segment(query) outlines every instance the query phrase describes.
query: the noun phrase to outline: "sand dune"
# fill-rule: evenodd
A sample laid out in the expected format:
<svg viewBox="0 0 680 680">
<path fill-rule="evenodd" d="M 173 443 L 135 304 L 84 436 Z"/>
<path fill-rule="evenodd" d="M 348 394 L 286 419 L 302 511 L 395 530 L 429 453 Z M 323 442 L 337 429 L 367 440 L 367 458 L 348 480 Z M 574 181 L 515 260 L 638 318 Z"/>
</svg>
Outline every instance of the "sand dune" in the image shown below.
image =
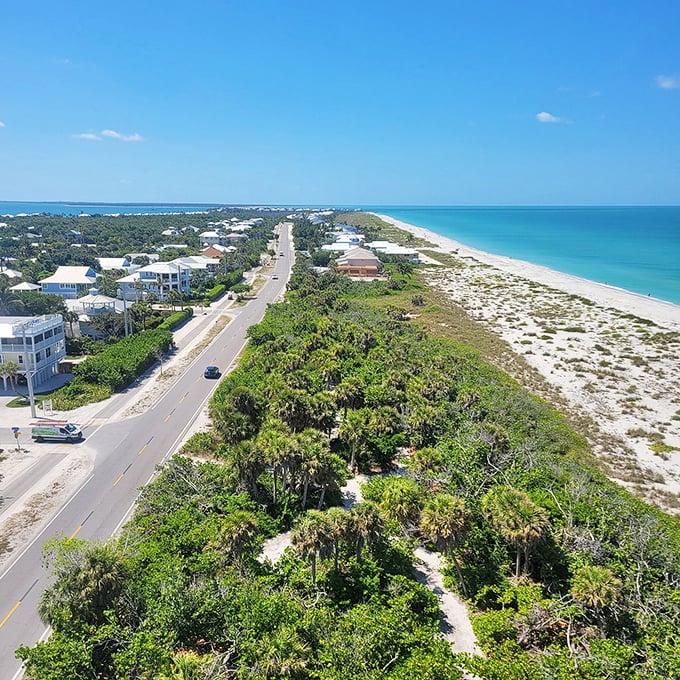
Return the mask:
<svg viewBox="0 0 680 680">
<path fill-rule="evenodd" d="M 556 389 L 574 412 L 587 415 L 596 423 L 598 431 L 584 432 L 610 475 L 638 495 L 665 509 L 680 513 L 680 306 L 554 271 L 545 267 L 479 251 L 429 231 L 380 214 L 381 219 L 430 242 L 433 250 L 455 256 L 456 266 L 427 266 L 427 282 L 443 291 L 472 317 L 497 333 Z"/>
</svg>

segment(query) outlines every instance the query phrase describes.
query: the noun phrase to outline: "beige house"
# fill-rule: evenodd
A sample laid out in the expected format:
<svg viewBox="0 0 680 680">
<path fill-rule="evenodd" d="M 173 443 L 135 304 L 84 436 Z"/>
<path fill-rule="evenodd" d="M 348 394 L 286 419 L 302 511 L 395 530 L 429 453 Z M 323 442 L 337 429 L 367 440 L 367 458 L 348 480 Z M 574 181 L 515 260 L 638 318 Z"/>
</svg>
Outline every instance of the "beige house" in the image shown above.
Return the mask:
<svg viewBox="0 0 680 680">
<path fill-rule="evenodd" d="M 337 271 L 353 277 L 361 277 L 374 278 L 379 276 L 382 270 L 382 264 L 378 258 L 371 252 L 365 249 L 357 247 L 350 250 L 342 256 L 338 257 L 336 261 Z"/>
</svg>

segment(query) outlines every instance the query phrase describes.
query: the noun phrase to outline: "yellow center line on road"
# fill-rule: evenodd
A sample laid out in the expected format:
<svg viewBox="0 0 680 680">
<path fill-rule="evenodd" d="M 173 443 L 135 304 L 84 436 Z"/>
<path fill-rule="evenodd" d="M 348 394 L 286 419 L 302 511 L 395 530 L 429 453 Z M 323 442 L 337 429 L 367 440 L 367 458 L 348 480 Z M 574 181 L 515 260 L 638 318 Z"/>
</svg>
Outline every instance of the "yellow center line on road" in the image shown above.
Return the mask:
<svg viewBox="0 0 680 680">
<path fill-rule="evenodd" d="M 18 601 L 12 608 L 10 611 L 0 623 L 0 630 L 13 614 L 20 605 L 22 601 Z"/>
<path fill-rule="evenodd" d="M 164 422 L 168 422 L 169 418 L 170 420 L 171 414 L 169 414 L 165 417 Z"/>
<path fill-rule="evenodd" d="M 142 455 L 142 454 L 147 447 L 148 445 L 149 444 L 145 444 L 141 449 L 138 454 L 138 455 Z"/>
<path fill-rule="evenodd" d="M 70 539 L 74 539 L 80 531 L 82 529 L 83 525 L 81 523 L 71 535 L 69 538 Z"/>
<path fill-rule="evenodd" d="M 114 482 L 113 484 L 114 488 L 120 481 L 133 464 L 130 463 Z"/>
<path fill-rule="evenodd" d="M 3 627 L 20 605 L 25 599 L 38 582 L 37 578 L 31 585 L 25 593 L 16 603 L 9 612 L 0 623 L 0 629 Z"/>
<path fill-rule="evenodd" d="M 200 375 L 195 381 L 197 384 L 201 379 Z"/>
</svg>

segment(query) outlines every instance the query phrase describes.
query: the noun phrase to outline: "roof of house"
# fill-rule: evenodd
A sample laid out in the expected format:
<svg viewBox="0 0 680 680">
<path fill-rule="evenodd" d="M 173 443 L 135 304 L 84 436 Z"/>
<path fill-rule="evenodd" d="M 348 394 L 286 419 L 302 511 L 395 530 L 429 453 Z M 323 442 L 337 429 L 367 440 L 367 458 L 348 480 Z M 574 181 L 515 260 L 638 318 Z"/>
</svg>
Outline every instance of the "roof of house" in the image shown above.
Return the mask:
<svg viewBox="0 0 680 680">
<path fill-rule="evenodd" d="M 359 248 L 358 247 L 350 250 L 342 256 L 337 259 L 337 265 L 340 266 L 353 263 L 354 262 L 360 262 L 364 266 L 375 264 L 376 266 L 380 264 L 380 260 L 370 251 L 363 248 Z"/>
<path fill-rule="evenodd" d="M 89 294 L 80 298 L 65 301 L 65 305 L 69 311 L 75 311 L 78 313 L 86 313 L 86 308 L 112 308 L 118 313 L 124 312 L 124 303 L 120 300 L 105 295 L 99 294 L 96 289 L 92 289 Z"/>
<path fill-rule="evenodd" d="M 28 336 L 34 335 L 46 328 L 50 328 L 63 324 L 63 319 L 61 315 L 53 314 L 48 315 L 36 316 L 0 316 L 0 337 L 6 338 L 13 337 L 18 337 L 22 332 L 24 327 Z"/>
<path fill-rule="evenodd" d="M 41 286 L 40 285 L 24 281 L 9 288 L 9 290 L 16 291 L 31 291 L 40 290 Z"/>
<path fill-rule="evenodd" d="M 103 257 L 97 258 L 102 270 L 124 269 L 130 266 L 130 262 L 128 258 L 122 257 L 113 258 Z"/>
<path fill-rule="evenodd" d="M 220 264 L 218 259 L 208 257 L 204 255 L 199 255 L 197 256 L 189 256 L 176 259 L 172 261 L 192 269 L 205 269 L 212 265 L 216 266 Z"/>
<path fill-rule="evenodd" d="M 46 278 L 40 280 L 40 284 L 49 283 L 87 284 L 91 285 L 96 282 L 96 273 L 90 267 L 84 266 L 59 266 L 54 274 Z"/>
</svg>

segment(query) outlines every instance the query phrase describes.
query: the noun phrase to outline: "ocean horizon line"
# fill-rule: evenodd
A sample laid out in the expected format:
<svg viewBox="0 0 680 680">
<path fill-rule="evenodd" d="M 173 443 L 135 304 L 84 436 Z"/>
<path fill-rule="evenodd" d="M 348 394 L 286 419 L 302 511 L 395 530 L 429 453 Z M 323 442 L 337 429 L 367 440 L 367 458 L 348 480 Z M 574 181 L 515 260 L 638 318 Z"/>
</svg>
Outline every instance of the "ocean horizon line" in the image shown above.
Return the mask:
<svg viewBox="0 0 680 680">
<path fill-rule="evenodd" d="M 280 202 L 268 203 L 255 201 L 237 202 L 209 201 L 133 201 L 51 200 L 22 200 L 0 199 L 0 204 L 58 205 L 75 206 L 79 205 L 98 206 L 195 206 L 240 207 L 253 206 L 310 209 L 318 209 L 348 208 L 373 211 L 376 207 L 395 208 L 436 208 L 449 209 L 464 208 L 501 209 L 524 208 L 556 208 L 560 209 L 581 208 L 589 209 L 598 208 L 680 208 L 680 203 L 491 203 L 350 203 Z"/>
</svg>

